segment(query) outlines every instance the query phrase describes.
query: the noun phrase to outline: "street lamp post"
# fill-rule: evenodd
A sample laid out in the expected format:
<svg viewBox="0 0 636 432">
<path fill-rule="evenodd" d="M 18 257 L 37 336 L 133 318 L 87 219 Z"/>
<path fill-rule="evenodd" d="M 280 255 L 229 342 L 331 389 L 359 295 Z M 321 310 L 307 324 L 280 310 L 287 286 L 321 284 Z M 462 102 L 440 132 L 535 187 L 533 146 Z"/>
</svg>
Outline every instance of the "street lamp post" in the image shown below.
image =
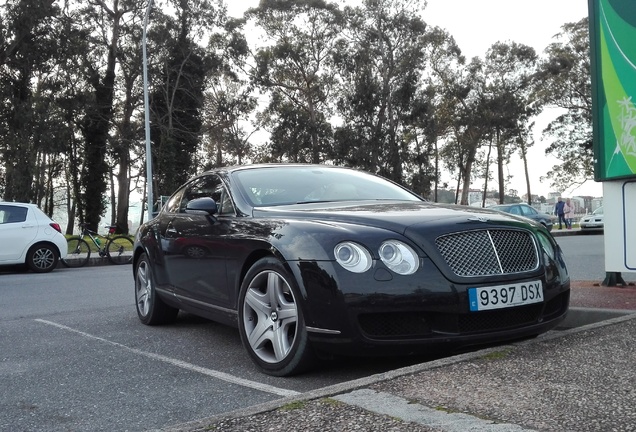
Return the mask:
<svg viewBox="0 0 636 432">
<path fill-rule="evenodd" d="M 147 64 L 146 41 L 147 27 L 150 11 L 154 0 L 148 0 L 148 4 L 146 10 L 143 29 L 142 42 L 143 72 L 144 103 L 145 119 L 146 160 L 146 168 L 147 198 L 146 202 L 147 206 L 147 220 L 151 220 L 153 217 L 153 207 L 154 203 L 153 194 L 152 169 L 152 159 L 150 135 L 149 107 L 148 96 L 148 81 Z"/>
</svg>

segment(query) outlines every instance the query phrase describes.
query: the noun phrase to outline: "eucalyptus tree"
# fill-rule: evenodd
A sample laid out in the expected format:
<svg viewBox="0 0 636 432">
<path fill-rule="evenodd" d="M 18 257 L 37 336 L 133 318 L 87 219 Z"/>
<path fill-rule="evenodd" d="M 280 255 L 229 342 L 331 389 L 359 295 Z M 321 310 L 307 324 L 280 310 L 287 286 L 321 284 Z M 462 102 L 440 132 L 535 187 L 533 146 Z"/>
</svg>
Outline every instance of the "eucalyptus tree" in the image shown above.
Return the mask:
<svg viewBox="0 0 636 432">
<path fill-rule="evenodd" d="M 490 47 L 485 56 L 484 69 L 486 81 L 487 102 L 486 113 L 497 151 L 497 166 L 499 197 L 499 202 L 504 203 L 506 179 L 504 175 L 505 166 L 509 162 L 511 154 L 519 148 L 521 157 L 525 158 L 528 143 L 518 138 L 527 135 L 520 132 L 528 127 L 528 119 L 535 113 L 533 109 L 531 80 L 535 71 L 537 57 L 533 48 L 525 45 L 512 42 L 505 43 L 497 42 Z M 529 197 L 530 195 L 529 174 L 526 168 L 525 174 Z M 528 167 L 527 162 L 524 158 L 524 166 Z M 489 173 L 486 169 L 486 178 Z"/>
<path fill-rule="evenodd" d="M 208 43 L 208 52 L 214 53 L 216 67 L 209 70 L 206 79 L 204 98 L 204 145 L 202 158 L 209 167 L 230 164 L 241 164 L 252 155 L 249 138 L 260 130 L 259 123 L 253 114 L 258 104 L 258 99 L 255 95 L 253 86 L 249 82 L 249 77 L 246 72 L 246 65 L 250 58 L 248 45 L 244 32 L 244 19 L 228 19 L 224 24 L 224 31 L 212 34 Z"/>
<path fill-rule="evenodd" d="M 384 1 L 366 0 L 361 6 L 345 9 L 348 24 L 344 37 L 347 43 L 338 54 L 338 63 L 341 71 L 342 83 L 338 105 L 338 113 L 344 123 L 336 132 L 336 150 L 337 160 L 383 175 L 398 182 L 405 182 L 404 164 L 408 162 L 412 155 L 410 151 L 414 134 L 405 133 L 424 106 L 420 99 L 425 86 L 422 75 L 425 65 L 426 25 L 421 16 L 421 3 L 408 0 L 388 0 Z"/>
<path fill-rule="evenodd" d="M 324 161 L 329 156 L 329 148 L 324 145 L 329 143 L 330 137 L 323 135 L 331 130 L 327 124 L 332 112 L 331 102 L 337 79 L 333 63 L 334 55 L 338 52 L 343 24 L 342 15 L 337 5 L 323 0 L 262 0 L 257 8 L 250 10 L 244 15 L 249 24 L 253 24 L 261 38 L 259 47 L 254 50 L 254 67 L 250 74 L 255 84 L 271 96 L 271 102 L 263 115 L 265 122 L 278 131 L 272 135 L 272 144 L 287 158 L 300 158 L 304 161 L 318 163 Z M 308 138 L 302 140 L 303 151 L 297 152 L 299 134 Z M 286 134 L 283 129 L 289 126 L 292 121 L 295 132 Z"/>
<path fill-rule="evenodd" d="M 113 114 L 108 153 L 109 157 L 111 225 L 116 226 L 116 233 L 128 233 L 128 226 L 130 202 L 130 196 L 133 191 L 139 189 L 140 175 L 144 170 L 145 155 L 140 152 L 144 134 L 143 117 L 141 113 L 143 109 L 142 64 L 142 51 L 140 50 L 142 34 L 142 20 L 145 12 L 140 3 L 136 9 L 131 9 L 130 18 L 122 23 L 122 29 L 117 58 L 118 70 L 119 74 L 115 83 L 115 89 L 116 95 L 113 106 Z"/>
<path fill-rule="evenodd" d="M 203 126 L 204 93 L 206 86 L 206 78 L 211 70 L 220 68 L 222 61 L 214 51 L 209 52 L 203 42 L 211 33 L 222 32 L 226 16 L 226 10 L 221 0 L 207 1 L 173 0 L 168 2 L 170 14 L 157 12 L 153 19 L 154 24 L 149 33 L 150 43 L 149 56 L 151 83 L 150 99 L 151 111 L 151 135 L 153 151 L 153 174 L 154 188 L 158 195 L 169 195 L 199 169 L 196 157 L 204 131 Z"/>
<path fill-rule="evenodd" d="M 52 102 L 49 97 L 51 93 L 51 73 L 57 59 L 60 30 L 59 20 L 60 10 L 53 0 L 8 0 L 0 10 L 0 149 L 4 171 L 3 198 L 9 200 L 39 202 L 46 197 L 50 197 L 50 193 L 44 193 L 44 179 L 52 188 L 52 179 L 45 177 L 56 173 L 45 168 L 47 164 L 59 165 L 53 156 L 59 149 L 49 141 L 50 137 L 42 120 L 47 120 L 46 111 Z M 52 126 L 57 122 L 52 118 L 48 124 Z M 47 204 L 46 209 L 50 214 L 51 208 Z"/>
<path fill-rule="evenodd" d="M 538 68 L 535 84 L 537 96 L 545 106 L 560 108 L 560 113 L 545 129 L 544 136 L 552 141 L 546 149 L 546 154 L 551 154 L 563 163 L 554 166 L 547 175 L 557 189 L 564 190 L 575 183 L 582 183 L 593 176 L 592 115 L 592 98 L 590 67 L 588 18 L 584 18 L 580 21 L 563 25 L 561 33 L 555 36 L 555 41 L 547 47 Z"/>
<path fill-rule="evenodd" d="M 460 204 L 467 205 L 470 186 L 473 179 L 473 171 L 478 158 L 479 150 L 488 138 L 490 130 L 487 108 L 488 102 L 486 91 L 486 81 L 484 71 L 484 65 L 481 59 L 475 56 L 465 68 L 451 71 L 445 77 L 443 82 L 444 96 L 447 100 L 446 105 L 452 116 L 451 126 L 452 136 L 442 150 L 442 154 L 448 167 L 455 167 L 457 171 L 457 193 Z"/>
<path fill-rule="evenodd" d="M 93 229 L 97 229 L 101 216 L 105 213 L 107 202 L 107 177 L 110 171 L 108 159 L 115 109 L 117 76 L 122 42 L 126 29 L 126 23 L 140 14 L 140 4 L 133 0 L 90 0 L 86 2 L 77 2 L 77 8 L 72 13 L 77 26 L 82 26 L 82 35 L 86 38 L 88 50 L 79 58 L 86 82 L 91 90 L 86 105 L 86 109 L 81 128 L 84 139 L 84 163 L 81 174 L 82 193 L 79 198 L 82 202 L 84 210 L 83 220 Z"/>
<path fill-rule="evenodd" d="M 437 27 L 428 27 L 425 38 L 427 38 L 425 79 L 427 83 L 427 91 L 430 107 L 426 115 L 421 121 L 424 137 L 432 148 L 433 158 L 433 177 L 434 181 L 432 195 L 433 201 L 438 202 L 438 196 L 441 168 L 441 156 L 440 141 L 445 139 L 451 133 L 455 110 L 458 106 L 451 90 L 453 86 L 453 80 L 465 66 L 465 58 L 453 37 L 444 29 Z"/>
<path fill-rule="evenodd" d="M 251 87 L 237 77 L 224 74 L 220 76 L 214 74 L 206 87 L 204 108 L 205 116 L 205 122 L 204 126 L 208 141 L 208 154 L 212 156 L 209 166 L 221 166 L 234 163 L 241 165 L 250 156 L 251 152 L 249 141 L 250 136 L 259 130 L 258 125 L 251 121 L 251 116 L 257 106 L 257 99 L 254 95 Z"/>
</svg>

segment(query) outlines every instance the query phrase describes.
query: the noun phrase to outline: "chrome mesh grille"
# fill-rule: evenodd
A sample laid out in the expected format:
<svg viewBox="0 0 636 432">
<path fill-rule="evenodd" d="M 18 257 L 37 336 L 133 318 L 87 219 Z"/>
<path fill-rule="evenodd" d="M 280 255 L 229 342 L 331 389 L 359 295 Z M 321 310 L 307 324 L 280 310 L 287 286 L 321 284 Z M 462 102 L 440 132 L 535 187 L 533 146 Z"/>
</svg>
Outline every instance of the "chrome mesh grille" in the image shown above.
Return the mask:
<svg viewBox="0 0 636 432">
<path fill-rule="evenodd" d="M 436 239 L 436 244 L 446 262 L 456 275 L 464 277 L 471 277 L 510 274 L 533 270 L 538 267 L 538 255 L 535 243 L 528 232 L 513 230 L 493 229 L 462 232 L 441 236 Z"/>
</svg>

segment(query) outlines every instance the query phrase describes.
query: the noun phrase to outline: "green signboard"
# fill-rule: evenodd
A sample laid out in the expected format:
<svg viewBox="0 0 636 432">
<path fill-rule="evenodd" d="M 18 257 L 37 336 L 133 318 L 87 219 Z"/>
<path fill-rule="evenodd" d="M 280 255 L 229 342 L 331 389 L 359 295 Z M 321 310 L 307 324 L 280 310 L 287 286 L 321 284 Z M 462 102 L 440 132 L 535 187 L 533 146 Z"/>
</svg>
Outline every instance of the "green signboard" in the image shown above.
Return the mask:
<svg viewBox="0 0 636 432">
<path fill-rule="evenodd" d="M 595 166 L 595 179 L 599 181 L 630 178 L 636 178 L 636 0 L 589 0 L 590 22 L 590 34 L 593 104 L 593 123 Z"/>
</svg>

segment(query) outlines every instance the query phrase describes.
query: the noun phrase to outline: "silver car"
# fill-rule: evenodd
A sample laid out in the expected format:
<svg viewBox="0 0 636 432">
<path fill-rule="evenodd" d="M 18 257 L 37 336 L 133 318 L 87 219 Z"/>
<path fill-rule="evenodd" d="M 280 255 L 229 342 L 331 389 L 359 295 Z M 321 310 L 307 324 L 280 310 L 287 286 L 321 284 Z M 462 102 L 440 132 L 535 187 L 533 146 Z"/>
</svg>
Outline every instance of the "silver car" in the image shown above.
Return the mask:
<svg viewBox="0 0 636 432">
<path fill-rule="evenodd" d="M 581 218 L 580 223 L 580 228 L 583 230 L 604 230 L 604 211 L 602 206 L 592 212 L 592 213 Z"/>
</svg>

